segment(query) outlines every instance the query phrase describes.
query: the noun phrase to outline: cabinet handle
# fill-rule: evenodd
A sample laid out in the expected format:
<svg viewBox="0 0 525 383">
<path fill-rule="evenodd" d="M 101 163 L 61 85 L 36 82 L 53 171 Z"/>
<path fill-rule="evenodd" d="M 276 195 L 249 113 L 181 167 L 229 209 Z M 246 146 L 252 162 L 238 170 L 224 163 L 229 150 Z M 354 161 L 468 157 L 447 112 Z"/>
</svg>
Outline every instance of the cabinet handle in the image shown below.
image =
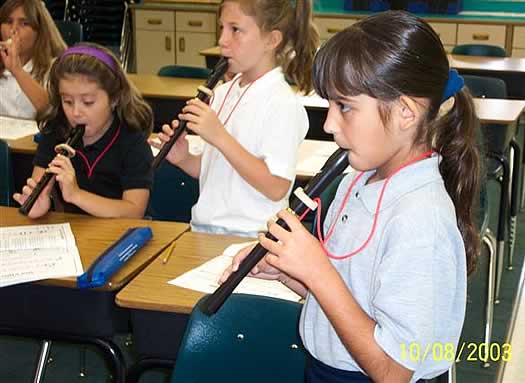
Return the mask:
<svg viewBox="0 0 525 383">
<path fill-rule="evenodd" d="M 342 31 L 344 29 L 338 28 L 327 28 L 327 32 L 331 34 L 334 34 Z"/>
<path fill-rule="evenodd" d="M 165 48 L 167 52 L 171 51 L 171 37 L 169 36 L 165 36 Z"/>
<path fill-rule="evenodd" d="M 189 26 L 192 27 L 201 27 L 203 26 L 203 22 L 199 20 L 189 20 L 188 23 Z"/>
<path fill-rule="evenodd" d="M 483 33 L 474 33 L 472 36 L 473 40 L 480 41 L 485 41 L 489 40 L 489 34 Z"/>
<path fill-rule="evenodd" d="M 150 25 L 161 25 L 162 23 L 162 19 L 147 19 L 147 23 Z"/>
<path fill-rule="evenodd" d="M 185 41 L 184 37 L 180 37 L 182 38 L 179 38 L 179 51 L 181 52 L 185 52 Z"/>
</svg>

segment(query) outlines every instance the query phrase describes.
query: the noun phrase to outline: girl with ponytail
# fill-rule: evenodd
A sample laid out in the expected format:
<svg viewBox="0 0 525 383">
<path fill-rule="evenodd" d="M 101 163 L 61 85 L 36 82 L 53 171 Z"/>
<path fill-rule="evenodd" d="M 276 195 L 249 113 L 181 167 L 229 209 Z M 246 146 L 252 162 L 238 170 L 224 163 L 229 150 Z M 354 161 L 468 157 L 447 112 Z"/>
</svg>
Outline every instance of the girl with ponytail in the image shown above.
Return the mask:
<svg viewBox="0 0 525 383">
<path fill-rule="evenodd" d="M 294 181 L 298 149 L 308 130 L 308 119 L 305 109 L 287 81 L 294 81 L 301 91 L 309 92 L 312 88 L 311 66 L 318 43 L 318 35 L 312 23 L 312 0 L 222 0 L 220 7 L 221 35 L 219 41 L 222 56 L 228 59 L 229 71 L 235 74 L 234 78 L 216 89 L 210 106 L 196 99 L 190 100 L 178 117 L 187 121 L 187 127 L 200 136 L 205 142 L 202 155 L 190 155 L 186 140 L 179 140 L 167 156 L 167 160 L 192 176 L 199 179 L 200 193 L 197 203 L 192 209 L 191 230 L 245 236 L 254 236 L 265 227 L 266 219 L 285 207 Z M 174 120 L 171 128 L 165 124 L 159 138 L 165 143 L 178 125 Z M 151 141 L 152 145 L 160 147 L 164 144 Z"/>
<path fill-rule="evenodd" d="M 283 210 L 277 215 L 288 223 L 289 231 L 270 223 L 268 229 L 278 242 L 259 235 L 260 242 L 269 252 L 251 273 L 255 276 L 279 280 L 306 298 L 299 327 L 304 344 L 309 353 L 306 375 L 306 382 L 415 382 L 436 377 L 446 371 L 453 362 L 464 320 L 467 274 L 474 270 L 479 249 L 479 237 L 474 218 L 475 201 L 479 201 L 480 160 L 475 138 L 477 126 L 472 99 L 457 71 L 449 69 L 447 57 L 439 38 L 428 24 L 414 15 L 399 10 L 371 16 L 337 34 L 322 46 L 314 61 L 314 87 L 318 94 L 329 100 L 329 111 L 324 127 L 341 147 L 348 149 L 349 163 L 357 172 L 351 173 L 342 180 L 324 221 L 324 239 L 319 240 L 310 234 L 292 214 Z M 436 345 L 448 350 L 450 358 L 423 357 L 424 350 L 433 350 Z M 225 280 L 247 254 L 243 249 L 220 280 Z M 408 352 L 415 348 L 421 352 L 421 358 L 416 358 Z M 319 227 L 318 238 L 323 237 Z"/>
</svg>

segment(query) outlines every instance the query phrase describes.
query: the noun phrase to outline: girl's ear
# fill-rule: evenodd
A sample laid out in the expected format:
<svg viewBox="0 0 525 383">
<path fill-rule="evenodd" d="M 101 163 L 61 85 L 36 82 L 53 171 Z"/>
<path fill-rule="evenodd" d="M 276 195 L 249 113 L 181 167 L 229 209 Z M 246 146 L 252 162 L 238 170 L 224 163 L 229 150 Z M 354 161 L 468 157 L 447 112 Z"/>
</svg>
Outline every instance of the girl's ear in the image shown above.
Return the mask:
<svg viewBox="0 0 525 383">
<path fill-rule="evenodd" d="M 281 31 L 277 30 L 272 30 L 270 33 L 269 31 L 266 41 L 267 48 L 271 50 L 275 50 L 281 43 L 283 39 L 283 36 Z"/>
<path fill-rule="evenodd" d="M 419 119 L 422 109 L 420 105 L 413 98 L 406 96 L 402 96 L 399 98 L 398 109 L 398 116 L 401 122 L 400 126 L 402 129 L 406 129 L 412 127 Z"/>
</svg>

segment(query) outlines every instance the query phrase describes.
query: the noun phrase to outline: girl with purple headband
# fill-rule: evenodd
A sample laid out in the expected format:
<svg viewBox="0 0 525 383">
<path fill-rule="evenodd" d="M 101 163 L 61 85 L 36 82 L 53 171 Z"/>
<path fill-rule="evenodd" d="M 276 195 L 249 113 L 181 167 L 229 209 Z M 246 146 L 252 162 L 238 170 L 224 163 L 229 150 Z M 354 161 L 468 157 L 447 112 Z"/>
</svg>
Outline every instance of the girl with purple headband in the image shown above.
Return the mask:
<svg viewBox="0 0 525 383">
<path fill-rule="evenodd" d="M 49 108 L 37 116 L 43 132 L 34 161 L 33 173 L 21 193 L 16 193 L 13 198 L 22 205 L 44 172 L 56 174 L 57 193 L 53 193 L 53 183 L 47 186 L 29 213 L 30 217 L 35 218 L 44 215 L 54 202 L 56 208 L 62 205 L 66 211 L 84 213 L 100 217 L 117 217 L 142 218 L 148 203 L 152 177 L 150 168 L 153 157 L 147 139 L 152 129 L 153 117 L 151 109 L 127 78 L 116 58 L 109 50 L 99 45 L 85 43 L 68 48 L 56 61 L 51 68 L 48 87 L 50 102 Z M 77 125 L 85 125 L 85 131 L 75 156 L 71 159 L 61 155 L 55 156 L 54 146 L 64 142 L 71 129 Z"/>
<path fill-rule="evenodd" d="M 316 239 L 307 231 L 295 216 L 284 210 L 277 214 L 287 223 L 290 232 L 270 222 L 268 230 L 276 239 L 259 238 L 268 253 L 251 273 L 257 277 L 279 280 L 306 298 L 299 325 L 300 333 L 308 354 L 305 382 L 414 382 L 435 377 L 445 372 L 453 363 L 465 316 L 467 275 L 474 270 L 480 243 L 474 212 L 475 201 L 479 199 L 480 160 L 475 135 L 477 124 L 472 98 L 456 71 L 450 70 L 446 54 L 438 36 L 426 22 L 409 13 L 392 11 L 370 16 L 334 36 L 322 46 L 314 61 L 314 87 L 319 95 L 329 100 L 329 108 L 324 130 L 332 134 L 339 147 L 347 149 L 350 166 L 358 172 L 343 177 L 325 218 L 323 234 L 320 225 Z M 223 281 L 247 254 L 245 249 L 236 256 L 231 267 L 222 276 Z M 440 348 L 447 354 L 442 358 L 423 357 L 423 352 Z"/>
<path fill-rule="evenodd" d="M 44 85 L 50 67 L 54 59 L 67 47 L 63 40 L 43 2 L 39 0 L 7 0 L 0 9 L 0 114 L 15 117 L 33 119 L 38 111 L 46 108 L 48 104 L 48 96 Z"/>
</svg>

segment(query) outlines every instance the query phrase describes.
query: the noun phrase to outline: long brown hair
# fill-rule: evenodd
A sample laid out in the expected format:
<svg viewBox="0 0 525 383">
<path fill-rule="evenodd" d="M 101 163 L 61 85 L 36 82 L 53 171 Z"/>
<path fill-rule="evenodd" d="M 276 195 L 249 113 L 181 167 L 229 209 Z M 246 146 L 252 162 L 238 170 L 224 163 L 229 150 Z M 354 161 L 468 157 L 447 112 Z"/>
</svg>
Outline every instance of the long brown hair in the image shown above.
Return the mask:
<svg viewBox="0 0 525 383">
<path fill-rule="evenodd" d="M 379 100 L 379 113 L 384 120 L 388 119 L 389 106 L 402 95 L 426 99 L 429 105 L 417 131 L 413 145 L 424 144 L 435 149 L 442 157 L 439 167 L 447 191 L 455 206 L 458 227 L 462 235 L 466 251 L 468 274 L 472 273 L 475 269 L 480 247 L 479 233 L 474 215 L 479 198 L 480 160 L 476 133 L 479 128 L 471 95 L 465 87 L 454 95 L 454 106 L 443 115 L 440 111 L 450 68 L 445 51 L 438 36 L 428 24 L 416 16 L 402 11 L 389 11 L 366 18 L 334 36 L 321 47 L 314 61 L 314 88 L 320 96 L 329 99 L 336 99 L 343 95 L 352 96 L 364 94 Z"/>
<path fill-rule="evenodd" d="M 50 105 L 47 110 L 37 115 L 37 119 L 41 124 L 56 119 L 58 123 L 57 127 L 68 127 L 68 123 L 62 108 L 61 98 L 59 92 L 59 81 L 68 75 L 81 75 L 97 83 L 108 95 L 111 103 L 115 105 L 115 111 L 121 121 L 125 122 L 128 128 L 150 133 L 153 125 L 153 115 L 151 107 L 146 103 L 136 88 L 127 77 L 115 55 L 108 49 L 100 45 L 92 43 L 83 43 L 75 46 L 86 46 L 94 48 L 106 54 L 115 64 L 113 69 L 94 56 L 83 54 L 68 54 L 56 60 L 51 68 L 49 76 L 48 89 L 50 100 Z M 66 132 L 61 132 L 63 136 Z"/>
<path fill-rule="evenodd" d="M 222 4 L 229 1 L 235 1 L 240 4 L 245 14 L 254 17 L 258 26 L 263 32 L 280 31 L 283 37 L 281 44 L 276 48 L 277 61 L 283 68 L 285 75 L 296 84 L 299 90 L 307 93 L 311 91 L 313 86 L 311 69 L 316 51 L 319 45 L 319 34 L 312 20 L 312 0 L 296 0 L 294 8 L 292 0 L 223 0 Z"/>
<path fill-rule="evenodd" d="M 38 82 L 43 83 L 46 75 L 52 63 L 53 58 L 59 56 L 66 47 L 66 45 L 48 11 L 42 1 L 38 0 L 7 0 L 0 9 L 0 24 L 5 23 L 15 9 L 23 6 L 24 12 L 31 27 L 36 33 L 37 36 L 33 48 L 32 58 L 33 64 L 32 75 Z M 3 73 L 5 69 L 3 62 L 0 59 L 0 73 Z"/>
</svg>

